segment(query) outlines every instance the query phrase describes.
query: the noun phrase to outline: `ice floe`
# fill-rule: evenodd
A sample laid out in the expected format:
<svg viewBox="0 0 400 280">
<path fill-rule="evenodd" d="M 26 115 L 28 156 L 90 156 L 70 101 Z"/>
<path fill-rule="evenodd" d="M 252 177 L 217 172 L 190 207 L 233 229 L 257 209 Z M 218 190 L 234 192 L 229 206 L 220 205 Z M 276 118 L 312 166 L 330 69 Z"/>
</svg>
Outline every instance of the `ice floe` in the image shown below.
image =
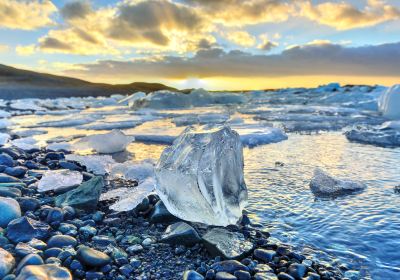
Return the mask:
<svg viewBox="0 0 400 280">
<path fill-rule="evenodd" d="M 66 154 L 66 159 L 70 161 L 74 161 L 79 163 L 87 168 L 87 170 L 92 172 L 97 175 L 104 175 L 108 173 L 111 165 L 115 164 L 116 163 L 114 159 L 109 155 L 85 155 L 87 156 L 72 154 Z"/>
<path fill-rule="evenodd" d="M 83 180 L 83 176 L 81 172 L 77 171 L 73 171 L 66 169 L 61 169 L 57 170 L 50 170 L 45 172 L 42 177 L 38 183 L 38 191 L 43 192 L 52 190 L 57 191 L 61 191 L 72 187 L 81 184 Z"/>
</svg>

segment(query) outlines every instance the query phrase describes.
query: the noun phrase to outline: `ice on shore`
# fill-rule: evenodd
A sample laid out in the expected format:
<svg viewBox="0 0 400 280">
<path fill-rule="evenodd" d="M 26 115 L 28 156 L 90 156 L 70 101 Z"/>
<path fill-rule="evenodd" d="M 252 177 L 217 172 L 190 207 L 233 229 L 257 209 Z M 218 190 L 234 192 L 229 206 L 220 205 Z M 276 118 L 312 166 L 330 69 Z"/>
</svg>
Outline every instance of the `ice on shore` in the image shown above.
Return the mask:
<svg viewBox="0 0 400 280">
<path fill-rule="evenodd" d="M 135 93 L 124 98 L 118 101 L 118 104 L 128 105 L 130 107 L 134 106 L 135 102 L 137 102 L 137 101 L 145 98 L 146 97 L 146 93 L 142 92 L 135 92 Z"/>
<path fill-rule="evenodd" d="M 0 129 L 5 129 L 12 125 L 12 122 L 7 119 L 0 119 Z"/>
<path fill-rule="evenodd" d="M 45 172 L 42 177 L 38 183 L 38 191 L 43 192 L 52 190 L 59 191 L 81 184 L 83 180 L 83 175 L 78 171 L 73 171 L 66 169 L 60 169 L 58 170 L 50 170 Z"/>
<path fill-rule="evenodd" d="M 93 150 L 99 153 L 105 154 L 109 154 L 124 151 L 129 144 L 134 141 L 134 137 L 125 135 L 122 131 L 118 130 L 112 130 L 111 132 L 104 134 L 99 134 L 87 136 L 80 139 L 77 142 L 73 143 L 73 149 L 76 151 L 88 151 Z"/>
<path fill-rule="evenodd" d="M 71 154 L 67 154 L 66 157 L 67 160 L 77 162 L 86 167 L 87 170 L 97 175 L 104 175 L 108 173 L 111 165 L 115 164 L 116 163 L 114 159 L 109 155 L 90 155 L 86 156 Z"/>
<path fill-rule="evenodd" d="M 11 138 L 9 134 L 5 133 L 0 133 L 0 145 L 5 145 L 10 139 Z"/>
<path fill-rule="evenodd" d="M 157 192 L 167 208 L 172 214 L 185 220 L 213 225 L 225 226 L 236 223 L 242 215 L 242 211 L 247 202 L 247 189 L 244 180 L 243 169 L 244 165 L 243 158 L 243 150 L 238 133 L 226 126 L 210 129 L 200 128 L 196 129 L 188 127 L 175 141 L 172 146 L 166 148 L 162 154 L 156 167 Z"/>
<path fill-rule="evenodd" d="M 8 112 L 4 110 L 1 110 L 0 108 L 0 118 L 7 118 L 11 117 L 11 114 Z"/>
<path fill-rule="evenodd" d="M 335 178 L 325 172 L 319 168 L 315 168 L 313 177 L 310 183 L 310 187 L 312 191 L 315 195 L 328 196 L 333 196 L 351 193 L 356 191 L 360 191 L 366 188 L 366 185 L 361 182 L 348 180 L 343 180 Z"/>
<path fill-rule="evenodd" d="M 31 137 L 24 137 L 26 138 L 21 138 L 10 141 L 10 143 L 11 145 L 21 149 L 24 150 L 40 149 L 44 144 L 44 143 L 35 139 Z"/>
<path fill-rule="evenodd" d="M 117 163 L 111 166 L 109 174 L 111 178 L 121 178 L 127 180 L 132 180 L 141 182 L 150 177 L 154 177 L 154 165 L 152 161 L 146 160 L 138 163 L 128 161 L 123 163 Z"/>
<path fill-rule="evenodd" d="M 400 84 L 398 84 L 386 90 L 382 95 L 379 100 L 379 109 L 383 116 L 392 119 L 400 119 Z"/>
<path fill-rule="evenodd" d="M 41 122 L 35 125 L 28 127 L 70 127 L 82 125 L 86 124 L 91 123 L 101 118 L 101 116 L 94 115 L 88 116 L 78 117 L 74 116 L 70 116 L 65 118 L 61 120 L 51 121 Z"/>
<path fill-rule="evenodd" d="M 72 145 L 70 143 L 66 142 L 56 142 L 49 144 L 47 147 L 48 150 L 59 151 L 72 151 Z"/>
<path fill-rule="evenodd" d="M 118 200 L 108 208 L 112 210 L 120 212 L 129 211 L 134 209 L 147 197 L 154 192 L 155 188 L 155 181 L 153 177 L 149 177 L 138 185 L 137 187 L 131 188 L 124 188 L 114 189 L 108 192 L 101 195 L 100 200 L 101 201 L 118 198 Z"/>
<path fill-rule="evenodd" d="M 359 126 L 345 132 L 345 135 L 348 140 L 365 144 L 368 144 L 385 147 L 396 147 L 400 146 L 400 135 L 399 124 L 395 123 L 387 123 L 380 126 Z"/>
</svg>

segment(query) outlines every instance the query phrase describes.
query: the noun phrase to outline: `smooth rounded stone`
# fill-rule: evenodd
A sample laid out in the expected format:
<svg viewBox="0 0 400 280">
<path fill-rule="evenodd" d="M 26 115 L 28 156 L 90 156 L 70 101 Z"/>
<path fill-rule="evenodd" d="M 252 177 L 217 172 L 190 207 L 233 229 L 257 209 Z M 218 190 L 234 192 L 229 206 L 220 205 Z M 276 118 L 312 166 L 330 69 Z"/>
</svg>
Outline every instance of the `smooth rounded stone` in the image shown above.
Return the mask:
<svg viewBox="0 0 400 280">
<path fill-rule="evenodd" d="M 30 280 L 72 280 L 72 276 L 70 272 L 65 268 L 52 264 L 45 264 L 43 265 L 29 265 L 24 267 L 19 274 L 16 280 L 25 280 L 29 279 Z"/>
<path fill-rule="evenodd" d="M 53 236 L 48 240 L 47 245 L 48 248 L 61 248 L 70 246 L 75 247 L 77 244 L 77 240 L 73 237 L 66 235 L 57 235 Z"/>
<path fill-rule="evenodd" d="M 232 274 L 236 271 L 240 270 L 247 271 L 249 270 L 249 268 L 241 263 L 235 260 L 224 260 L 226 261 L 217 262 L 212 265 L 211 268 L 217 272 L 227 272 Z"/>
<path fill-rule="evenodd" d="M 193 270 L 188 270 L 184 272 L 183 276 L 183 280 L 202 280 L 205 278 L 202 275 L 197 272 Z"/>
<path fill-rule="evenodd" d="M 39 169 L 40 167 L 38 164 L 30 160 L 29 160 L 25 162 L 25 166 L 29 169 Z"/>
<path fill-rule="evenodd" d="M 19 203 L 14 199 L 12 198 L 0 197 L 0 227 L 4 228 L 13 220 L 21 217 L 21 211 Z"/>
<path fill-rule="evenodd" d="M 21 197 L 22 194 L 20 190 L 16 188 L 12 187 L 4 187 L 0 188 L 0 197 L 10 197 L 12 198 Z"/>
<path fill-rule="evenodd" d="M 237 278 L 233 275 L 229 273 L 225 272 L 217 272 L 216 275 L 215 279 L 218 280 L 237 280 Z"/>
<path fill-rule="evenodd" d="M 11 272 L 15 265 L 15 260 L 13 256 L 8 252 L 5 250 L 1 248 L 0 249 L 0 279 L 2 278 Z"/>
<path fill-rule="evenodd" d="M 48 223 L 52 223 L 54 222 L 61 223 L 64 219 L 64 213 L 61 208 L 58 208 L 56 207 L 49 210 L 47 215 L 46 220 Z"/>
<path fill-rule="evenodd" d="M 59 161 L 59 166 L 64 169 L 68 169 L 74 171 L 81 171 L 82 169 L 82 168 L 75 164 L 76 163 L 65 161 Z"/>
<path fill-rule="evenodd" d="M 150 217 L 150 222 L 153 223 L 170 223 L 174 222 L 179 221 L 179 219 L 170 213 L 164 204 L 160 199 L 156 204 L 155 203 L 154 209 Z"/>
<path fill-rule="evenodd" d="M 262 261 L 267 263 L 271 262 L 276 255 L 276 252 L 272 250 L 260 249 L 256 249 L 253 254 L 255 258 Z"/>
<path fill-rule="evenodd" d="M 150 238 L 145 238 L 142 243 L 142 246 L 147 247 L 151 246 L 154 242 L 155 244 L 154 240 L 153 240 Z"/>
<path fill-rule="evenodd" d="M 188 224 L 184 222 L 178 222 L 168 226 L 165 232 L 161 237 L 161 242 L 170 244 L 190 246 L 200 242 L 202 240 L 201 239 L 197 232 L 193 227 Z"/>
<path fill-rule="evenodd" d="M 18 197 L 17 200 L 18 201 L 22 211 L 25 212 L 30 211 L 34 211 L 40 208 L 40 202 L 38 199 L 29 197 Z"/>
<path fill-rule="evenodd" d="M 44 251 L 44 257 L 47 258 L 54 257 L 58 257 L 61 252 L 62 252 L 62 249 L 60 248 L 51 248 Z"/>
<path fill-rule="evenodd" d="M 304 279 L 309 280 L 320 280 L 321 278 L 321 276 L 316 273 L 310 272 L 306 275 L 308 276 Z M 353 279 L 349 278 L 351 280 L 358 280 L 358 277 L 357 279 Z M 348 278 L 347 276 L 346 278 Z"/>
<path fill-rule="evenodd" d="M 28 254 L 30 255 L 26 255 L 19 263 L 16 269 L 16 275 L 18 275 L 23 268 L 24 267 L 28 265 L 40 265 L 44 264 L 43 260 L 39 255 L 35 254 Z"/>
<path fill-rule="evenodd" d="M 10 176 L 6 174 L 1 173 L 0 176 L 0 183 L 20 183 L 21 181 L 21 180 L 15 177 L 11 176 Z"/>
<path fill-rule="evenodd" d="M 246 240 L 243 234 L 236 232 L 230 232 L 223 228 L 213 228 L 205 233 L 202 238 L 207 249 L 211 255 L 216 256 L 221 256 L 227 259 L 239 259 L 250 253 L 253 249 L 254 246 L 252 242 Z"/>
<path fill-rule="evenodd" d="M 67 223 L 61 223 L 58 228 L 58 232 L 59 231 L 64 234 L 66 234 L 68 232 L 73 231 L 71 230 L 77 231 L 77 227 L 75 225 Z"/>
<path fill-rule="evenodd" d="M 10 167 L 14 166 L 14 162 L 13 158 L 10 155 L 3 153 L 1 154 L 0 155 L 0 165 L 4 165 L 5 166 Z"/>
<path fill-rule="evenodd" d="M 45 160 L 61 160 L 65 158 L 64 153 L 60 152 L 49 152 L 44 156 Z"/>
<path fill-rule="evenodd" d="M 95 236 L 92 238 L 92 242 L 95 247 L 106 247 L 110 245 L 116 245 L 116 241 L 115 238 L 103 235 L 97 235 L 99 236 Z"/>
<path fill-rule="evenodd" d="M 8 183 L 0 183 L 0 188 L 9 187 L 17 188 L 18 189 L 22 191 L 26 190 L 27 185 L 23 182 L 12 182 Z"/>
<path fill-rule="evenodd" d="M 18 166 L 16 167 L 7 167 L 4 171 L 5 174 L 15 177 L 20 178 L 24 177 L 28 169 L 26 167 Z"/>
<path fill-rule="evenodd" d="M 95 211 L 104 185 L 103 177 L 97 176 L 89 180 L 90 181 L 83 182 L 80 186 L 75 189 L 69 191 L 56 197 L 55 201 L 56 207 L 61 207 L 70 206 L 79 209 L 89 211 Z"/>
<path fill-rule="evenodd" d="M 62 261 L 64 261 L 72 257 L 76 256 L 77 253 L 74 248 L 70 247 L 64 247 L 63 249 L 57 257 Z"/>
<path fill-rule="evenodd" d="M 239 271 L 235 271 L 234 276 L 239 280 L 251 280 L 251 274 L 247 271 L 237 270 Z"/>
<path fill-rule="evenodd" d="M 97 232 L 97 229 L 94 227 L 88 225 L 83 227 L 82 226 L 79 230 L 79 233 L 85 238 L 87 239 L 88 238 L 95 236 Z"/>
<path fill-rule="evenodd" d="M 106 254 L 97 250 L 85 246 L 81 246 L 77 252 L 77 259 L 82 263 L 88 266 L 96 267 L 100 267 L 105 265 L 111 262 L 111 258 Z"/>
<path fill-rule="evenodd" d="M 25 216 L 14 220 L 9 223 L 7 227 L 7 236 L 11 241 L 15 243 L 22 242 L 27 242 L 35 238 L 42 240 L 46 238 L 50 231 L 50 227 L 48 224 L 38 221 L 32 219 Z"/>
<path fill-rule="evenodd" d="M 257 273 L 260 272 L 265 273 L 270 272 L 274 272 L 274 271 L 269 265 L 265 264 L 258 264 L 254 267 L 254 271 Z"/>
<path fill-rule="evenodd" d="M 47 244 L 41 240 L 39 240 L 35 238 L 32 239 L 32 240 L 28 242 L 28 246 L 29 245 L 34 248 L 40 250 L 45 250 L 47 248 Z"/>
<path fill-rule="evenodd" d="M 76 215 L 76 211 L 73 207 L 69 206 L 66 206 L 62 208 L 62 209 L 64 213 L 64 220 L 66 220 L 66 221 L 74 219 Z"/>
<path fill-rule="evenodd" d="M 273 273 L 257 273 L 253 276 L 254 280 L 278 280 L 278 277 Z"/>
<path fill-rule="evenodd" d="M 47 264 L 53 264 L 60 265 L 62 264 L 61 260 L 55 257 L 49 257 L 51 258 L 47 258 L 45 262 Z"/>
<path fill-rule="evenodd" d="M 18 257 L 24 257 L 30 254 L 38 254 L 42 251 L 35 248 L 33 248 L 30 244 L 26 243 L 23 243 L 21 242 L 17 244 L 15 248 L 15 252 Z"/>
<path fill-rule="evenodd" d="M 288 269 L 288 273 L 297 280 L 300 279 L 302 279 L 305 275 L 307 271 L 307 267 L 305 265 L 301 264 L 294 263 L 296 264 L 291 264 Z"/>
<path fill-rule="evenodd" d="M 281 280 L 295 280 L 295 278 L 288 274 L 281 272 L 278 274 L 278 279 Z"/>
</svg>

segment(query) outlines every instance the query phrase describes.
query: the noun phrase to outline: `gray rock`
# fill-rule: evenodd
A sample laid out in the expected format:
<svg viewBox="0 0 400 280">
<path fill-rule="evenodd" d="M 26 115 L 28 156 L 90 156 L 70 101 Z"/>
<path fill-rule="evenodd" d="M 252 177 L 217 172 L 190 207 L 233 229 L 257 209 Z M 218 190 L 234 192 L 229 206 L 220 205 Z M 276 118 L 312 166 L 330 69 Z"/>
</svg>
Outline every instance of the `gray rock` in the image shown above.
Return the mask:
<svg viewBox="0 0 400 280">
<path fill-rule="evenodd" d="M 307 267 L 305 265 L 301 264 L 300 264 L 294 263 L 296 264 L 291 264 L 288 269 L 288 271 L 289 275 L 290 275 L 297 280 L 302 279 L 305 275 L 307 271 Z"/>
<path fill-rule="evenodd" d="M 16 280 L 28 280 L 26 279 L 33 280 L 72 280 L 72 276 L 70 272 L 65 268 L 52 264 L 46 264 L 44 265 L 29 265 L 24 267 L 19 274 Z"/>
<path fill-rule="evenodd" d="M 179 221 L 179 219 L 170 213 L 162 201 L 160 200 L 155 204 L 154 209 L 150 217 L 150 222 L 153 223 L 170 223 L 174 222 Z"/>
<path fill-rule="evenodd" d="M 5 228 L 11 221 L 20 217 L 21 217 L 21 210 L 18 202 L 12 198 L 8 198 L 0 197 L 0 214 L 1 212 L 0 219 L 0 227 L 1 227 Z"/>
<path fill-rule="evenodd" d="M 42 251 L 37 249 L 32 247 L 32 246 L 27 243 L 23 243 L 21 242 L 17 244 L 15 248 L 15 252 L 18 257 L 25 257 L 26 255 L 33 254 L 38 254 Z"/>
<path fill-rule="evenodd" d="M 56 207 L 61 207 L 70 206 L 79 209 L 90 211 L 96 210 L 98 201 L 104 184 L 102 177 L 96 176 L 88 181 L 84 182 L 77 188 L 73 190 L 67 192 L 56 197 L 55 201 Z"/>
<path fill-rule="evenodd" d="M 50 227 L 48 224 L 38 221 L 32 219 L 25 216 L 14 220 L 9 223 L 7 227 L 7 236 L 11 241 L 15 243 L 22 242 L 27 242 L 35 238 L 42 240 L 46 238 L 50 231 Z"/>
<path fill-rule="evenodd" d="M 251 280 L 251 274 L 247 271 L 237 270 L 239 271 L 235 271 L 234 276 L 239 280 Z"/>
<path fill-rule="evenodd" d="M 202 280 L 205 278 L 202 275 L 197 272 L 193 270 L 187 270 L 189 271 L 185 271 L 183 275 L 183 280 Z"/>
<path fill-rule="evenodd" d="M 281 280 L 295 280 L 295 278 L 288 274 L 281 272 L 278 274 L 278 279 Z"/>
<path fill-rule="evenodd" d="M 66 235 L 54 235 L 56 236 L 52 236 L 48 241 L 47 245 L 48 248 L 52 248 L 56 247 L 57 248 L 61 248 L 69 246 L 75 247 L 77 244 L 77 240 L 73 237 Z"/>
<path fill-rule="evenodd" d="M 254 252 L 254 255 L 257 259 L 267 263 L 271 262 L 276 255 L 276 252 L 272 250 L 258 249 L 257 248 Z"/>
<path fill-rule="evenodd" d="M 100 267 L 105 265 L 111 262 L 111 258 L 106 254 L 102 252 L 96 250 L 85 246 L 81 246 L 77 252 L 77 259 L 82 263 L 88 266 L 95 267 Z"/>
<path fill-rule="evenodd" d="M 235 232 L 230 232 L 223 228 L 213 228 L 205 233 L 202 237 L 205 245 L 208 251 L 214 256 L 221 256 L 227 259 L 239 259 L 250 253 L 253 249 L 253 244 L 249 241 L 245 240 L 243 234 Z"/>
<path fill-rule="evenodd" d="M 235 260 L 226 260 L 224 261 L 218 262 L 213 264 L 211 267 L 216 272 L 225 272 L 233 274 L 236 271 L 242 270 L 244 271 L 248 271 L 249 269 L 248 267 L 239 262 Z"/>
<path fill-rule="evenodd" d="M 254 280 L 278 280 L 278 277 L 273 273 L 256 273 L 254 276 Z"/>
<path fill-rule="evenodd" d="M 178 222 L 168 226 L 165 232 L 161 237 L 161 242 L 176 245 L 181 245 L 190 246 L 195 244 L 201 241 L 201 239 L 197 232 L 193 227 L 188 224 L 184 222 Z"/>
<path fill-rule="evenodd" d="M 1 248 L 0 249 L 0 279 L 2 278 L 11 272 L 15 265 L 15 260 L 13 256 L 8 252 L 5 250 Z"/>
<path fill-rule="evenodd" d="M 30 255 L 26 255 L 19 263 L 16 269 L 16 275 L 18 275 L 23 268 L 24 267 L 28 265 L 40 265 L 44 264 L 43 260 L 39 255 L 35 254 L 28 254 Z"/>
<path fill-rule="evenodd" d="M 237 280 L 237 278 L 233 275 L 229 273 L 225 272 L 220 272 L 216 273 L 216 278 L 214 279 L 219 280 Z"/>
<path fill-rule="evenodd" d="M 21 192 L 18 188 L 10 187 L 1 187 L 0 190 L 0 197 L 10 197 L 12 198 L 21 197 L 22 193 Z"/>
</svg>

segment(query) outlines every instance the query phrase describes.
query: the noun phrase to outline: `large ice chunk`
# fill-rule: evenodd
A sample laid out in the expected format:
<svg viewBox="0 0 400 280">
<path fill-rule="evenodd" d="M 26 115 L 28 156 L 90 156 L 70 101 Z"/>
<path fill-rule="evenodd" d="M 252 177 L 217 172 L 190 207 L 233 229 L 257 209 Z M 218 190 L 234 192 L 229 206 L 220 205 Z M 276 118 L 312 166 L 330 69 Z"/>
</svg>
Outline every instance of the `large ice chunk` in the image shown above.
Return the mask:
<svg viewBox="0 0 400 280">
<path fill-rule="evenodd" d="M 107 154 L 112 153 L 120 152 L 125 150 L 128 144 L 134 141 L 134 137 L 125 135 L 122 131 L 118 130 L 112 130 L 111 132 L 104 134 L 100 134 L 87 136 L 82 138 L 73 144 L 73 149 L 76 151 L 82 151 L 93 150 L 99 153 Z"/>
<path fill-rule="evenodd" d="M 385 117 L 392 119 L 400 119 L 400 84 L 393 86 L 385 91 L 381 96 L 379 100 L 379 109 Z"/>
<path fill-rule="evenodd" d="M 361 182 L 348 180 L 343 180 L 335 178 L 318 168 L 316 168 L 312 179 L 310 183 L 310 187 L 313 193 L 317 195 L 328 196 L 335 196 L 362 190 L 366 188 L 366 185 Z"/>
<path fill-rule="evenodd" d="M 156 178 L 157 182 L 156 191 L 169 211 L 174 215 L 185 220 L 213 225 L 225 226 L 231 224 L 235 224 L 241 216 L 243 208 L 247 202 L 247 190 L 243 173 L 243 150 L 239 135 L 228 126 L 209 129 L 202 127 L 196 129 L 189 127 L 174 141 L 173 145 L 164 150 L 156 167 Z"/>
<path fill-rule="evenodd" d="M 83 180 L 83 175 L 78 171 L 73 171 L 66 169 L 61 169 L 57 170 L 52 170 L 46 171 L 38 183 L 38 191 L 43 192 L 52 190 L 59 191 L 81 184 Z"/>
</svg>

